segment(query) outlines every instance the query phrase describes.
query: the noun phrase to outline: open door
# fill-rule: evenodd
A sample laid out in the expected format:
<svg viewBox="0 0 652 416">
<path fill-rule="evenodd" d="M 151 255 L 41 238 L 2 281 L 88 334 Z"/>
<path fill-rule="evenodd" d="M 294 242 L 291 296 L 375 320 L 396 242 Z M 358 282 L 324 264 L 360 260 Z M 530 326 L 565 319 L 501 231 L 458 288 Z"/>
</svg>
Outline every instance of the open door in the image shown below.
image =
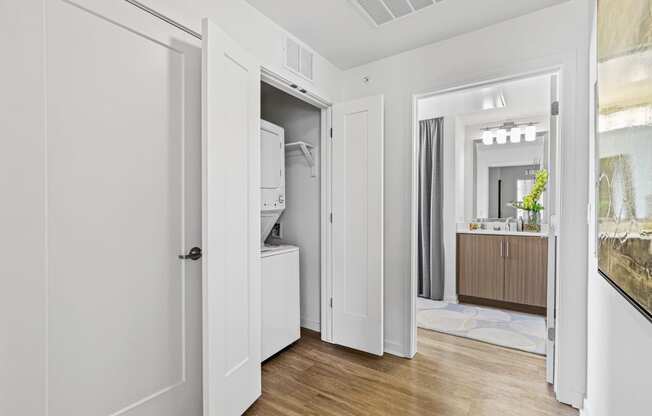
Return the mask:
<svg viewBox="0 0 652 416">
<path fill-rule="evenodd" d="M 548 274 L 547 297 L 547 315 L 546 324 L 547 328 L 546 351 L 546 378 L 548 383 L 554 384 L 555 376 L 555 348 L 556 314 L 556 300 L 557 258 L 556 254 L 559 231 L 558 222 L 560 189 L 557 178 L 558 178 L 557 166 L 560 166 L 557 148 L 559 133 L 559 99 L 558 74 L 550 76 L 550 97 L 551 101 L 550 128 L 548 144 L 548 156 L 549 180 L 548 189 L 554 190 L 548 194 L 547 204 L 551 209 L 549 223 L 551 228 L 548 240 Z"/>
<path fill-rule="evenodd" d="M 252 58 L 215 25 L 205 18 L 202 23 L 202 186 L 203 292 L 203 387 L 205 416 L 229 416 L 242 414 L 261 394 L 261 314 L 259 181 L 259 161 L 260 68 Z"/>
<path fill-rule="evenodd" d="M 379 355 L 383 354 L 383 172 L 383 96 L 373 96 L 339 104 L 333 106 L 332 179 L 332 272 L 333 343 Z"/>
</svg>

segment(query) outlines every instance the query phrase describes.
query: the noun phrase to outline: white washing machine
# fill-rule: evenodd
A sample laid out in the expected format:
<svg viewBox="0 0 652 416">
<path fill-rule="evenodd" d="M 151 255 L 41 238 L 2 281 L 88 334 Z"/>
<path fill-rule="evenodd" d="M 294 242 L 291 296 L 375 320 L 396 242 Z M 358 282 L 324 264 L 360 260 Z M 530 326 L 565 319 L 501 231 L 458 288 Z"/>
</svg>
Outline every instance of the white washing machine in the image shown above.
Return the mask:
<svg viewBox="0 0 652 416">
<path fill-rule="evenodd" d="M 269 246 L 265 245 L 261 249 L 262 308 L 262 315 L 261 360 L 263 361 L 299 339 L 300 335 L 300 305 L 299 266 L 299 247 L 289 245 Z"/>
</svg>

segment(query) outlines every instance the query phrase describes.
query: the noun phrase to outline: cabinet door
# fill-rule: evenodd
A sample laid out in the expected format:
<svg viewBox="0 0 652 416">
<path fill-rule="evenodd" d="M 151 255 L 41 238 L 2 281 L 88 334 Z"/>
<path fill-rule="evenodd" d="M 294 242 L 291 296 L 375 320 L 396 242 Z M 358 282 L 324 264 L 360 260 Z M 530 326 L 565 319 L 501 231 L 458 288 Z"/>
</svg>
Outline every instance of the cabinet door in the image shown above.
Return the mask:
<svg viewBox="0 0 652 416">
<path fill-rule="evenodd" d="M 502 300 L 504 293 L 504 262 L 502 250 L 503 238 L 499 236 L 459 234 L 457 251 L 458 255 L 458 290 L 460 295 L 497 300 Z"/>
<path fill-rule="evenodd" d="M 539 237 L 519 237 L 506 237 L 505 258 L 505 301 L 535 306 L 546 307 L 547 303 L 547 240 Z"/>
</svg>

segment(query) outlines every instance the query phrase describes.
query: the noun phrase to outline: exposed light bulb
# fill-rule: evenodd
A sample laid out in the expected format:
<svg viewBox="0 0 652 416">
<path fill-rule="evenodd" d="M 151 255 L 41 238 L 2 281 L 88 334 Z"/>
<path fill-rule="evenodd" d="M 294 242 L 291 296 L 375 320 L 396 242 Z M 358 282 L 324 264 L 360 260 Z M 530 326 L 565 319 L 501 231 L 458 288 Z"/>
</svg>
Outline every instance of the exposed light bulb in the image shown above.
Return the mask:
<svg viewBox="0 0 652 416">
<path fill-rule="evenodd" d="M 513 127 L 510 132 L 510 142 L 513 143 L 519 143 L 521 140 L 521 129 L 518 127 Z"/>
<path fill-rule="evenodd" d="M 505 144 L 507 141 L 507 130 L 502 128 L 500 129 L 498 129 L 497 133 L 496 140 L 498 144 Z"/>
<path fill-rule="evenodd" d="M 488 145 L 492 145 L 493 143 L 493 135 L 491 131 L 489 130 L 484 130 L 482 134 L 482 140 L 483 144 Z"/>
<path fill-rule="evenodd" d="M 525 129 L 525 139 L 527 142 L 531 142 L 536 140 L 537 128 L 535 125 L 528 125 Z"/>
</svg>

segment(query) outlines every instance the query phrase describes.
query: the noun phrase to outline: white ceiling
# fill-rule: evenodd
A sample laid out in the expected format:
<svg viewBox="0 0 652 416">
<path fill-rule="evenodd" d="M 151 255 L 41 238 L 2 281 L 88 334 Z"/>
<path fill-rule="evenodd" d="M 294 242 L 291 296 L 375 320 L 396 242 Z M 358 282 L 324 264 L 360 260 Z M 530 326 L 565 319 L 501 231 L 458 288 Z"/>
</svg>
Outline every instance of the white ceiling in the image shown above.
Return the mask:
<svg viewBox="0 0 652 416">
<path fill-rule="evenodd" d="M 550 108 L 550 75 L 543 75 L 534 77 L 514 80 L 488 86 L 473 88 L 451 93 L 438 95 L 419 100 L 418 107 L 418 116 L 419 120 L 443 116 L 455 116 L 465 125 L 477 125 L 481 124 L 490 125 L 497 124 L 507 121 L 520 121 L 539 116 L 547 116 Z M 494 104 L 498 95 L 504 99 L 504 106 L 497 108 Z"/>
<path fill-rule="evenodd" d="M 430 7 L 378 27 L 374 26 L 370 21 L 351 0 L 247 0 L 250 4 L 311 47 L 318 53 L 343 70 L 421 46 L 469 32 L 567 1 L 568 0 L 443 0 Z"/>
</svg>

